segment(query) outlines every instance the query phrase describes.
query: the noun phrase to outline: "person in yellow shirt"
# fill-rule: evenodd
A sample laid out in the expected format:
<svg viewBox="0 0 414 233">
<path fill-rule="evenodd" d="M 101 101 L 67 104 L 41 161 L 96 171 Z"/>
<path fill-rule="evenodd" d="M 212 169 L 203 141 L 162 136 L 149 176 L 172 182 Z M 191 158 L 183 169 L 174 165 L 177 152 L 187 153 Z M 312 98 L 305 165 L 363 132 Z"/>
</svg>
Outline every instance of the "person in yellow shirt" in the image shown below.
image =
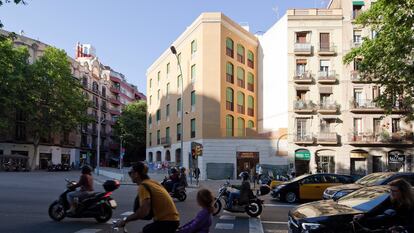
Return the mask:
<svg viewBox="0 0 414 233">
<path fill-rule="evenodd" d="M 118 223 L 118 227 L 123 227 L 128 222 L 140 219 L 146 219 L 151 212 L 153 213 L 153 222 L 145 226 L 142 231 L 144 233 L 175 233 L 175 232 L 179 226 L 179 214 L 171 197 L 164 187 L 154 180 L 151 180 L 147 174 L 148 168 L 144 163 L 138 162 L 129 172 L 132 181 L 138 185 L 139 207 L 134 213 Z"/>
</svg>

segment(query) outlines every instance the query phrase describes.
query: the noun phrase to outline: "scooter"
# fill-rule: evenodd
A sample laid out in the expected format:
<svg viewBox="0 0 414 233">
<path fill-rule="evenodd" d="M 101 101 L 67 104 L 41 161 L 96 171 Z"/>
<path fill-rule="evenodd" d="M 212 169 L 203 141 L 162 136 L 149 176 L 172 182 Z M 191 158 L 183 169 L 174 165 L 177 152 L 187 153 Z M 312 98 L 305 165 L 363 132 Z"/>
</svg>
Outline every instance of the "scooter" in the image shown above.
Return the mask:
<svg viewBox="0 0 414 233">
<path fill-rule="evenodd" d="M 256 195 L 251 191 L 248 201 L 244 203 L 237 199 L 233 199 L 233 207 L 230 209 L 226 209 L 227 211 L 235 213 L 246 213 L 252 217 L 257 217 L 262 213 L 263 209 L 263 205 L 264 201 L 258 198 L 261 196 L 268 194 L 270 191 L 270 187 L 266 185 L 261 185 L 259 190 L 257 190 Z M 229 195 L 233 188 L 231 186 L 229 181 L 228 181 L 219 188 L 218 195 L 215 200 L 214 205 L 214 209 L 213 216 L 219 214 L 223 206 L 223 201 L 226 207 L 229 201 Z"/>
<path fill-rule="evenodd" d="M 111 195 L 114 190 L 118 189 L 120 185 L 119 181 L 115 180 L 107 180 L 103 185 L 105 192 L 94 192 L 89 195 L 84 197 L 79 201 L 78 206 L 75 211 L 75 213 L 70 213 L 66 212 L 71 208 L 67 200 L 67 193 L 77 190 L 75 189 L 76 182 L 65 179 L 67 183 L 67 189 L 60 195 L 58 200 L 54 201 L 49 207 L 48 213 L 51 219 L 56 221 L 60 221 L 66 217 L 75 218 L 95 218 L 97 222 L 104 223 L 111 219 L 112 215 L 112 210 L 117 207 L 116 200 L 112 199 Z"/>
<path fill-rule="evenodd" d="M 171 192 L 166 184 L 168 180 L 166 177 L 161 183 L 162 186 L 169 192 L 171 197 L 174 198 L 175 198 L 182 202 L 186 200 L 187 197 L 186 192 L 185 186 L 181 186 L 177 187 L 175 192 Z"/>
</svg>

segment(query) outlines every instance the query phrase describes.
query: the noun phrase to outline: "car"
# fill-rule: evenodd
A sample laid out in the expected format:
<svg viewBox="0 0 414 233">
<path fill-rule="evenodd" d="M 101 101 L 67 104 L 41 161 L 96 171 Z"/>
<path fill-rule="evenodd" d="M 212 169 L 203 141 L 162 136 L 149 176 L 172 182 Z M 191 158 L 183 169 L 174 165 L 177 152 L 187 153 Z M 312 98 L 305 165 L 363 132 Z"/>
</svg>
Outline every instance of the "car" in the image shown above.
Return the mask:
<svg viewBox="0 0 414 233">
<path fill-rule="evenodd" d="M 296 177 L 290 181 L 286 182 L 279 185 L 271 192 L 271 196 L 276 199 L 292 203 L 296 202 L 300 200 L 321 200 L 324 192 L 326 188 L 343 184 L 353 183 L 354 179 L 350 176 L 346 175 L 330 174 L 307 174 Z"/>
<path fill-rule="evenodd" d="M 376 185 L 383 185 L 387 184 L 392 181 L 401 178 L 405 179 L 414 186 L 414 173 L 410 172 L 379 172 L 377 173 L 373 173 L 366 176 L 356 181 L 355 183 L 330 187 L 325 190 L 323 195 L 323 199 L 337 199 L 346 195 L 354 191 L 364 187 Z"/>
<path fill-rule="evenodd" d="M 327 200 L 317 201 L 300 205 L 289 211 L 288 218 L 288 222 L 289 232 L 296 233 L 308 232 L 309 233 L 329 233 L 333 232 L 337 233 L 354 232 L 351 223 L 355 215 L 362 214 L 367 214 L 371 216 L 376 216 L 385 212 L 391 208 L 391 203 L 389 199 L 390 193 L 390 188 L 386 185 L 380 186 L 372 186 L 363 188 L 356 191 L 335 201 L 336 200 Z"/>
</svg>

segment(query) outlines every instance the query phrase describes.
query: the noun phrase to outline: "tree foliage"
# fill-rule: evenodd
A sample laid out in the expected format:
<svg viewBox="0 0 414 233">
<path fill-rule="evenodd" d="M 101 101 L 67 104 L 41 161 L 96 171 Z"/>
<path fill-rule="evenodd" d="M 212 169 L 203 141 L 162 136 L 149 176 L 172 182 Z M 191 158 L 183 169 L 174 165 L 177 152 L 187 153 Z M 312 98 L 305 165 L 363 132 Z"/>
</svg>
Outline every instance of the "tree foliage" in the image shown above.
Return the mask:
<svg viewBox="0 0 414 233">
<path fill-rule="evenodd" d="M 118 136 L 122 137 L 122 142 L 126 149 L 125 160 L 136 161 L 140 159 L 145 158 L 146 136 L 146 117 L 147 105 L 145 101 L 137 101 L 139 102 L 134 102 L 127 105 L 124 108 L 114 127 L 115 133 Z"/>
<path fill-rule="evenodd" d="M 365 38 L 361 46 L 350 51 L 344 58 L 344 62 L 348 64 L 357 58 L 362 58 L 358 66 L 361 77 L 366 80 L 376 82 L 381 86 L 382 94 L 375 100 L 379 106 L 385 109 L 388 114 L 397 107 L 406 111 L 407 120 L 414 120 L 414 115 L 411 107 L 414 103 L 414 67 L 413 63 L 414 51 L 414 0 L 377 0 L 368 10 L 364 12 L 356 19 L 356 23 L 368 28 L 377 33 L 373 38 Z"/>
</svg>

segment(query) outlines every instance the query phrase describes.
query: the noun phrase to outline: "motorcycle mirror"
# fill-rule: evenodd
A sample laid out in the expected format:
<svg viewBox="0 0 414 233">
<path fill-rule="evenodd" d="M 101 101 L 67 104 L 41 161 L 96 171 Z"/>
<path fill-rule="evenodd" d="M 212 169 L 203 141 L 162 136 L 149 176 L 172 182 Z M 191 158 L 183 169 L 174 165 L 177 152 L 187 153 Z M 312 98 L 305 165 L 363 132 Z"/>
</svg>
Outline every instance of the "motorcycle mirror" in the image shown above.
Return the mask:
<svg viewBox="0 0 414 233">
<path fill-rule="evenodd" d="M 392 209 L 388 209 L 384 211 L 384 214 L 391 217 L 396 215 L 396 211 Z"/>
</svg>

